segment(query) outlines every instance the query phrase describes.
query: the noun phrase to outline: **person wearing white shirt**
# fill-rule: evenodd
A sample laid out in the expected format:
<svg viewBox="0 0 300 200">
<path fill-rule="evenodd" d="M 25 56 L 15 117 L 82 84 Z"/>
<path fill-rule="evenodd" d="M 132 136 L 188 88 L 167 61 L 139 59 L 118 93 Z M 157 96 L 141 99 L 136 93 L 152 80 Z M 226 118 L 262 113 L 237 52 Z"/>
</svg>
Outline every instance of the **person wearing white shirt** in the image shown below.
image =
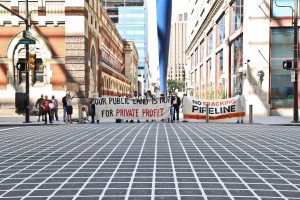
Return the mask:
<svg viewBox="0 0 300 200">
<path fill-rule="evenodd" d="M 245 107 L 246 107 L 245 103 L 246 104 L 244 95 L 242 94 L 242 90 L 240 89 L 239 88 L 238 93 L 236 96 L 236 105 L 238 114 L 237 123 L 241 123 L 239 122 L 243 123 L 243 116 L 240 116 L 240 113 L 245 112 Z"/>
</svg>

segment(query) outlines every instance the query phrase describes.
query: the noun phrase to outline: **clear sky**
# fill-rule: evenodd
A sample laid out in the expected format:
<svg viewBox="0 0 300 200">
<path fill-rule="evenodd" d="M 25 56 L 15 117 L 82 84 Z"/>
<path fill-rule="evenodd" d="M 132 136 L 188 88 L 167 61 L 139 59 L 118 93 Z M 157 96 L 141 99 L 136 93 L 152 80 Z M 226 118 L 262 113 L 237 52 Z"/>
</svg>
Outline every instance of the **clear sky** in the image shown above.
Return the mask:
<svg viewBox="0 0 300 200">
<path fill-rule="evenodd" d="M 148 31 L 148 40 L 149 55 L 150 67 L 150 71 L 152 74 L 152 80 L 155 81 L 157 80 L 157 76 L 159 76 L 157 69 L 156 71 L 159 62 L 157 61 L 159 60 L 158 55 L 157 33 L 156 20 L 156 0 L 148 0 L 148 26 L 149 24 Z M 173 0 L 172 3 L 172 21 L 175 21 L 178 14 L 181 13 L 186 12 L 188 9 L 188 0 Z"/>
</svg>

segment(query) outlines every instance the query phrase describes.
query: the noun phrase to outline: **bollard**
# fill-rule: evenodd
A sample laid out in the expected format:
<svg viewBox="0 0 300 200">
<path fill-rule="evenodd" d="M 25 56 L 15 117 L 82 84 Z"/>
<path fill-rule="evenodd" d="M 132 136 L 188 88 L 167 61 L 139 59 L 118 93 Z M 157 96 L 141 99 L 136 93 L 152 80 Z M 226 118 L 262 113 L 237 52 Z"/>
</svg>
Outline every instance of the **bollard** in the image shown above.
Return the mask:
<svg viewBox="0 0 300 200">
<path fill-rule="evenodd" d="M 250 104 L 249 107 L 249 123 L 252 124 L 253 122 L 253 105 Z"/>
<path fill-rule="evenodd" d="M 208 104 L 206 104 L 206 123 L 210 122 L 209 121 L 209 115 L 208 108 Z"/>
</svg>

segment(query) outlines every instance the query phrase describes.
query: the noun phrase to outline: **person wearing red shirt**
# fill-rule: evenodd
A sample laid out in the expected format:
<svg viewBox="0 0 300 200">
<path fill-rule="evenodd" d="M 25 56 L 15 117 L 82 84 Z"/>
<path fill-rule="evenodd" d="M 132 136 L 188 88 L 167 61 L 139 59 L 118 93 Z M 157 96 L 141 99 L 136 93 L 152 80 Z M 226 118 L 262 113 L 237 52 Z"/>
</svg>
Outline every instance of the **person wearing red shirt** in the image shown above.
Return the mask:
<svg viewBox="0 0 300 200">
<path fill-rule="evenodd" d="M 45 94 L 45 99 L 42 101 L 41 106 L 43 109 L 45 116 L 45 123 L 43 124 L 47 124 L 47 115 L 48 113 L 50 123 L 53 123 L 51 117 L 51 115 L 50 111 L 51 111 L 49 104 L 53 102 L 47 98 L 49 97 L 46 95 Z"/>
</svg>

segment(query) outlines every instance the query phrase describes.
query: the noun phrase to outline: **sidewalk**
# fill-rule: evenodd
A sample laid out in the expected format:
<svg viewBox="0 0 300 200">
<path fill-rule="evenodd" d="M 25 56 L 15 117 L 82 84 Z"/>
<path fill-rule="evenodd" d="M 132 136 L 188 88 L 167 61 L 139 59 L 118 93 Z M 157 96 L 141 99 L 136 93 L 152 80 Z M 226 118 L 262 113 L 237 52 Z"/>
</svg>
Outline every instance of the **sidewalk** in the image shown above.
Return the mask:
<svg viewBox="0 0 300 200">
<path fill-rule="evenodd" d="M 300 123 L 294 123 L 292 122 L 293 118 L 292 117 L 272 116 L 253 116 L 253 124 L 275 125 L 290 126 L 300 126 Z M 25 116 L 22 116 L 18 117 L 0 117 L 0 126 L 39 126 L 44 125 L 44 121 L 38 122 L 37 121 L 37 116 L 30 116 L 30 123 L 24 123 L 25 121 Z M 217 120 L 211 120 L 207 123 L 236 123 L 236 119 L 234 118 L 229 118 L 231 119 Z M 53 125 L 64 125 L 67 123 L 63 122 L 62 117 L 61 117 L 59 121 L 53 121 Z M 244 120 L 244 124 L 249 124 L 249 117 L 245 117 Z M 102 122 L 115 122 L 115 120 L 107 120 L 103 121 L 99 121 Z M 182 122 L 182 113 L 179 114 L 181 114 L 180 118 L 180 122 Z M 201 123 L 205 123 L 207 121 L 203 120 L 199 122 Z M 72 122 L 75 124 L 78 122 Z M 49 121 L 48 124 L 49 126 Z"/>
</svg>

